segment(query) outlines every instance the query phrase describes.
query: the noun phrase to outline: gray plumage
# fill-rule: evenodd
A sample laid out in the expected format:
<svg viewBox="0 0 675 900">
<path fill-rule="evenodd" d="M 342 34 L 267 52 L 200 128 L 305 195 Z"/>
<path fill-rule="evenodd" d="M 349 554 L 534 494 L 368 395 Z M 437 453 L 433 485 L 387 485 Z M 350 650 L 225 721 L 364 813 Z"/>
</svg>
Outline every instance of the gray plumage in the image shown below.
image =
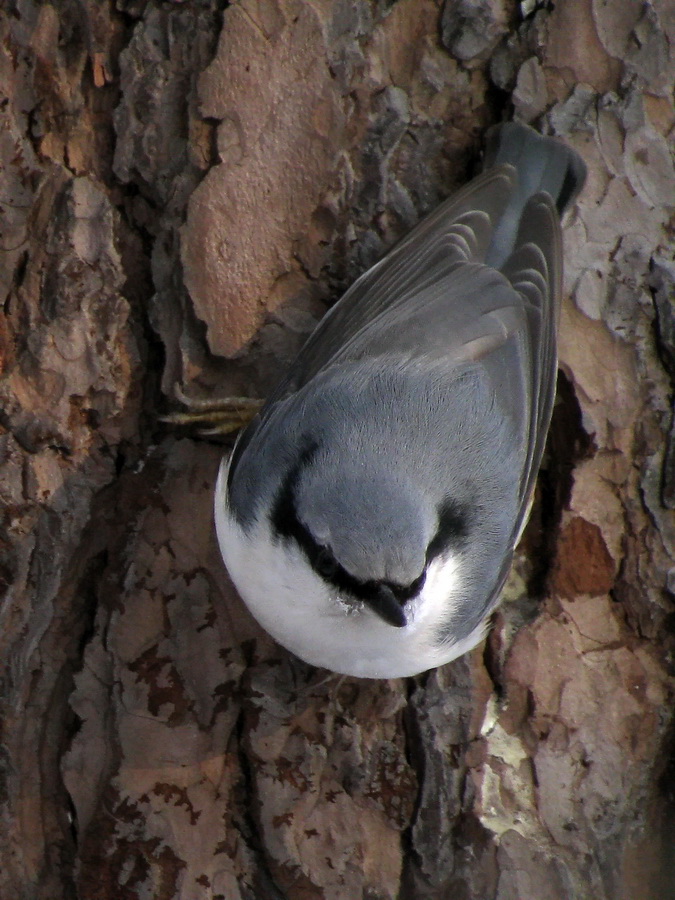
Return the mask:
<svg viewBox="0 0 675 900">
<path fill-rule="evenodd" d="M 551 415 L 557 368 L 556 341 L 561 289 L 562 256 L 559 217 L 584 183 L 584 165 L 572 150 L 521 125 L 510 124 L 491 131 L 485 172 L 428 216 L 379 263 L 362 276 L 324 318 L 269 401 L 238 441 L 229 469 L 227 495 L 230 512 L 246 533 L 264 516 L 271 516 L 280 541 L 311 540 L 330 555 L 329 578 L 362 585 L 380 581 L 395 588 L 418 584 L 433 553 L 451 549 L 463 563 L 460 596 L 435 630 L 438 643 L 455 642 L 471 634 L 496 604 L 528 509 Z M 320 567 L 313 545 L 305 551 L 312 566 Z M 290 515 L 294 524 L 284 531 L 283 517 Z"/>
</svg>

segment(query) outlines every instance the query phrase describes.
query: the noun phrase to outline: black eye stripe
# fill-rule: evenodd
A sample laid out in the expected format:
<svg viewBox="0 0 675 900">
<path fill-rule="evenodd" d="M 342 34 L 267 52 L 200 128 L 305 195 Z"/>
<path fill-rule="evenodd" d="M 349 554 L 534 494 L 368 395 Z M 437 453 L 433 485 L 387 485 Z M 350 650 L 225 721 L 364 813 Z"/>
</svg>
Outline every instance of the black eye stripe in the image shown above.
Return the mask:
<svg viewBox="0 0 675 900">
<path fill-rule="evenodd" d="M 465 508 L 451 499 L 447 497 L 441 505 L 439 512 L 439 522 L 436 534 L 428 545 L 426 557 L 428 563 L 450 547 L 463 544 L 468 536 L 470 528 L 469 515 Z"/>
<path fill-rule="evenodd" d="M 315 569 L 324 577 L 328 579 L 334 576 L 338 569 L 339 565 L 328 548 L 322 547 L 317 555 L 314 565 Z"/>
<path fill-rule="evenodd" d="M 317 557 L 323 548 L 317 544 L 312 535 L 299 519 L 297 515 L 295 503 L 295 490 L 301 471 L 310 464 L 318 449 L 318 445 L 311 442 L 301 453 L 296 464 L 289 470 L 282 482 L 273 505 L 271 513 L 271 523 L 278 535 L 284 538 L 293 538 L 308 556 L 310 560 Z"/>
</svg>

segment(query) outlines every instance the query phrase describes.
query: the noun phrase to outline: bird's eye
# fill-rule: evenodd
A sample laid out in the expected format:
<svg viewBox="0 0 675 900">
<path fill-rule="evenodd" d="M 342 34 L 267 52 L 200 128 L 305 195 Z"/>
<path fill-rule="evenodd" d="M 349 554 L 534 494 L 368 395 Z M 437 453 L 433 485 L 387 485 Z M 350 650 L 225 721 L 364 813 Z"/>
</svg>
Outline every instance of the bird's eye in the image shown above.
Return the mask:
<svg viewBox="0 0 675 900">
<path fill-rule="evenodd" d="M 337 570 L 337 564 L 330 551 L 324 547 L 319 550 L 315 560 L 315 568 L 318 573 L 327 578 L 333 577 Z"/>
</svg>

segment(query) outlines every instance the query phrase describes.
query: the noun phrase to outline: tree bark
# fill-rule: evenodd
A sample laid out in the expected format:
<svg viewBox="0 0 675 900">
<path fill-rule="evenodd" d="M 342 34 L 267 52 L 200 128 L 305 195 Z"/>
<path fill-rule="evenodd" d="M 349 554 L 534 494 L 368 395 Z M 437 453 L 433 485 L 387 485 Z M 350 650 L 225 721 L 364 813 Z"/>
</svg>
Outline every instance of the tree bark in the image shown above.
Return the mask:
<svg viewBox="0 0 675 900">
<path fill-rule="evenodd" d="M 500 0 L 239 0 L 116 0 L 14 0 L 0 14 L 1 377 L 0 704 L 0 898 L 299 900 L 446 900 L 659 900 L 675 891 L 675 761 L 672 705 L 675 604 L 675 431 L 671 406 L 675 375 L 674 146 L 675 9 L 669 0 L 569 0 L 554 4 Z M 566 263 L 558 401 L 533 513 L 490 636 L 478 649 L 444 668 L 404 681 L 341 680 L 302 664 L 264 635 L 236 596 L 218 555 L 212 524 L 212 491 L 222 446 L 177 433 L 158 420 L 174 403 L 176 384 L 190 396 L 266 395 L 329 304 L 415 222 L 475 171 L 486 127 L 511 115 L 564 138 L 586 158 L 589 181 L 565 225 Z"/>
</svg>

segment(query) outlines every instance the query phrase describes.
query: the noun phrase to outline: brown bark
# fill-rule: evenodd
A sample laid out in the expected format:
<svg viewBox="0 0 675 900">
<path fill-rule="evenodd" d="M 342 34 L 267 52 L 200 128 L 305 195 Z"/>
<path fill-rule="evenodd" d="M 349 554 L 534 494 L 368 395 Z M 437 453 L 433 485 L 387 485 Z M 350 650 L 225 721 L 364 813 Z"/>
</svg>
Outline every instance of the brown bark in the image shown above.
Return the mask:
<svg viewBox="0 0 675 900">
<path fill-rule="evenodd" d="M 226 9 L 219 1 L 21 0 L 0 11 L 0 135 L 2 498 L 0 641 L 0 898 L 224 898 L 228 900 L 479 897 L 483 900 L 650 900 L 671 895 L 675 881 L 673 698 L 675 444 L 673 422 L 675 266 L 672 262 L 675 12 L 669 0 L 567 0 L 558 4 L 417 0 L 242 0 Z M 157 421 L 179 382 L 189 395 L 265 394 L 332 298 L 473 170 L 486 126 L 511 112 L 573 143 L 589 164 L 589 182 L 566 226 L 566 273 L 559 397 L 535 509 L 490 639 L 472 653 L 443 669 L 406 681 L 337 680 L 298 662 L 262 633 L 238 601 L 217 554 L 211 519 L 211 492 L 222 447 L 172 433 Z"/>
</svg>

